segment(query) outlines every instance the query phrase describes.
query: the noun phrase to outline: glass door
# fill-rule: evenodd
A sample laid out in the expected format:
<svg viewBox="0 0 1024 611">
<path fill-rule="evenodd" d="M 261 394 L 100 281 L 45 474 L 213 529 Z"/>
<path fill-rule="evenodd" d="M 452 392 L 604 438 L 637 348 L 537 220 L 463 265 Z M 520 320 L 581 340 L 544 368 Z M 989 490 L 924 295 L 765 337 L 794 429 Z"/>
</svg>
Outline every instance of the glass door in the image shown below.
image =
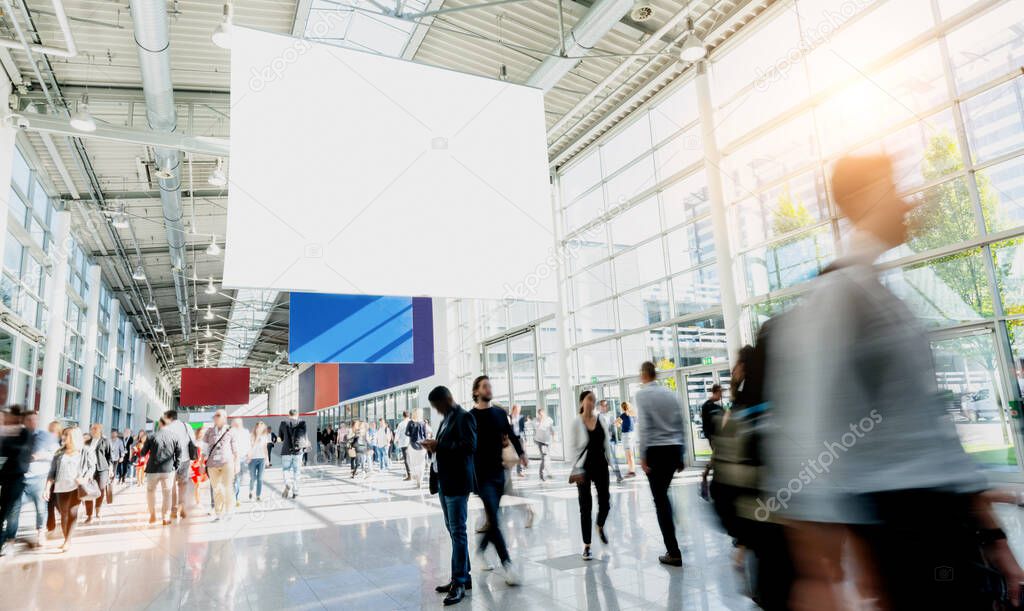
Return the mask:
<svg viewBox="0 0 1024 611">
<path fill-rule="evenodd" d="M 703 463 L 710 459 L 711 453 L 710 443 L 704 432 L 701 411 L 701 407 L 710 398 L 712 386 L 721 384 L 723 396 L 722 401 L 723 405 L 728 405 L 729 397 L 730 371 L 724 368 L 719 370 L 709 370 L 689 372 L 684 375 L 685 403 L 689 412 L 690 458 L 694 463 Z"/>
<path fill-rule="evenodd" d="M 995 348 L 995 332 L 990 326 L 937 336 L 931 342 L 938 386 L 948 412 L 954 422 L 962 444 L 966 451 L 985 468 L 1017 472 L 1020 464 L 1018 431 L 1016 421 L 1011 418 L 1011 411 Z"/>
<path fill-rule="evenodd" d="M 532 437 L 533 425 L 538 409 L 547 409 L 547 416 L 553 418 L 556 429 L 559 422 L 557 390 L 543 392 L 539 370 L 538 351 L 536 328 L 530 327 L 488 343 L 484 345 L 485 374 L 490 377 L 494 394 L 494 402 L 510 410 L 512 405 L 519 405 L 523 416 L 527 419 L 523 440 L 528 453 L 532 457 L 536 457 L 538 451 Z M 562 456 L 560 440 L 550 448 L 553 455 Z"/>
</svg>

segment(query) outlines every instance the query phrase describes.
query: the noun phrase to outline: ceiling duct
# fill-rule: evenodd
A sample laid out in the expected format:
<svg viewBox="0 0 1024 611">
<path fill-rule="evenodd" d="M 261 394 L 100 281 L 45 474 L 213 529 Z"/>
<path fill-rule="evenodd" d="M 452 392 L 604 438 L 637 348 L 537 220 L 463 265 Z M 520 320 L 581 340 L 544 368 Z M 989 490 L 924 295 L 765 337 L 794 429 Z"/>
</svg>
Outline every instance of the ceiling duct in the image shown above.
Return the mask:
<svg viewBox="0 0 1024 611">
<path fill-rule="evenodd" d="M 134 26 L 134 37 L 137 46 L 149 127 L 154 131 L 172 133 L 176 131 L 177 119 L 170 68 L 169 25 L 166 0 L 132 0 L 130 8 Z M 175 149 L 155 147 L 154 155 L 170 255 L 175 292 L 182 333 L 187 341 L 191 329 L 188 290 L 184 271 L 186 234 L 182 220 L 183 214 L 181 195 L 181 153 Z"/>
<path fill-rule="evenodd" d="M 634 0 L 597 0 L 566 36 L 562 44 L 554 50 L 551 56 L 547 57 L 528 79 L 525 84 L 549 91 L 577 64 L 590 48 L 594 47 L 622 18 L 631 12 L 634 7 Z"/>
</svg>

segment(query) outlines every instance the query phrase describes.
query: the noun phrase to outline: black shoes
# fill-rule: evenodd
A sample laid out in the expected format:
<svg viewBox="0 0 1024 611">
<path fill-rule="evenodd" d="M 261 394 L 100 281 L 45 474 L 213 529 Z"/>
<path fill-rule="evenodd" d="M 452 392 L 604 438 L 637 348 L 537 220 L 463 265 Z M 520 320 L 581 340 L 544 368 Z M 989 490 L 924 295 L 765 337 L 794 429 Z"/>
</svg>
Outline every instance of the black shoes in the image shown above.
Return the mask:
<svg viewBox="0 0 1024 611">
<path fill-rule="evenodd" d="M 465 598 L 466 592 L 466 587 L 460 584 L 455 584 L 448 593 L 443 602 L 444 606 L 451 606 L 460 603 Z"/>
<path fill-rule="evenodd" d="M 666 565 L 678 567 L 682 567 L 682 560 L 681 555 L 664 554 L 666 555 L 659 556 L 659 562 Z"/>
<path fill-rule="evenodd" d="M 453 582 L 449 582 L 449 583 L 435 587 L 435 591 L 439 593 L 445 593 L 450 592 L 453 586 L 458 584 L 453 584 Z M 472 590 L 472 579 L 471 577 L 465 586 L 466 590 Z"/>
<path fill-rule="evenodd" d="M 610 542 L 609 541 L 603 526 L 597 526 L 596 530 L 599 537 L 602 543 L 606 545 Z"/>
</svg>

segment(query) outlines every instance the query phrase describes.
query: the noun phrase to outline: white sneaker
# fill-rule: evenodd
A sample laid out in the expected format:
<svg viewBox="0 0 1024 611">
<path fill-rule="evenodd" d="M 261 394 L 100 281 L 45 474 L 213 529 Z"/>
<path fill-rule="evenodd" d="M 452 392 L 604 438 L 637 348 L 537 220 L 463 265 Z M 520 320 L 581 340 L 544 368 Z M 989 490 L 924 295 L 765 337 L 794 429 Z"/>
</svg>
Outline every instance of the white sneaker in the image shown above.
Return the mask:
<svg viewBox="0 0 1024 611">
<path fill-rule="evenodd" d="M 521 582 L 521 577 L 516 567 L 511 560 L 509 560 L 503 563 L 503 567 L 505 574 L 505 580 L 506 584 L 512 586 L 519 585 Z"/>
<path fill-rule="evenodd" d="M 482 570 L 485 571 L 494 571 L 496 567 L 493 562 L 489 559 L 485 550 L 482 551 L 478 549 L 476 553 L 476 559 L 478 564 L 483 567 Z"/>
</svg>

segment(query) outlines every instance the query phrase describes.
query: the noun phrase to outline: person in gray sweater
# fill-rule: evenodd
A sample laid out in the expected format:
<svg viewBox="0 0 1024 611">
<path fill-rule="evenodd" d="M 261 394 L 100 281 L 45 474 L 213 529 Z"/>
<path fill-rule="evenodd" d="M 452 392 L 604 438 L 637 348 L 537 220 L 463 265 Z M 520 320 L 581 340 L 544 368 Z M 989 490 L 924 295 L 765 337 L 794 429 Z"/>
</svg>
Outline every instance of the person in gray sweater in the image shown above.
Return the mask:
<svg viewBox="0 0 1024 611">
<path fill-rule="evenodd" d="M 683 468 L 684 429 L 682 405 L 677 393 L 657 383 L 655 364 L 647 360 L 640 367 L 641 388 L 636 393 L 635 402 L 638 408 L 639 434 L 638 453 L 642 469 L 647 475 L 655 506 L 658 522 L 667 551 L 665 555 L 658 557 L 661 563 L 672 566 L 682 566 L 681 553 L 675 532 L 673 511 L 668 492 L 675 473 Z"/>
</svg>

